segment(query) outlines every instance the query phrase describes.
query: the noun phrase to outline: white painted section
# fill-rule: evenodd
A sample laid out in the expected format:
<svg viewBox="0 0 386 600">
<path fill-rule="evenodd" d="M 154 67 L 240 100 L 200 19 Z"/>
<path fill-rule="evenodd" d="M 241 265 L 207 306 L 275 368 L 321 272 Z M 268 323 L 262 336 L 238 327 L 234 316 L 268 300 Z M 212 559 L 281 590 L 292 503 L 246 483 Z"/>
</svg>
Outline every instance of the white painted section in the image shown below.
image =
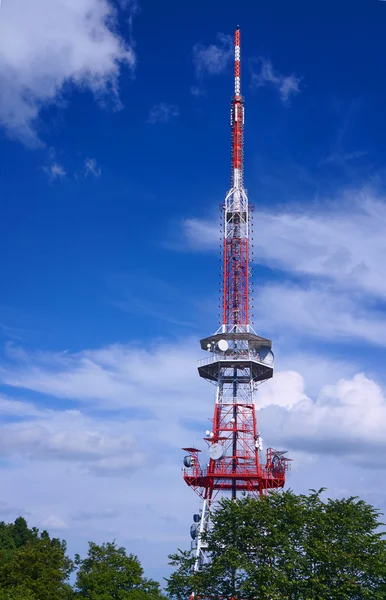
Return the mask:
<svg viewBox="0 0 386 600">
<path fill-rule="evenodd" d="M 196 553 L 196 557 L 194 565 L 194 571 L 198 571 L 202 565 L 205 559 L 205 548 L 201 540 L 201 536 L 208 528 L 209 522 L 208 505 L 207 500 L 203 500 L 202 511 L 200 525 L 198 535 L 198 540 Z"/>
<path fill-rule="evenodd" d="M 240 176 L 239 169 L 235 168 L 234 171 L 234 177 L 233 175 L 234 182 L 234 186 L 237 190 L 240 186 Z"/>
</svg>

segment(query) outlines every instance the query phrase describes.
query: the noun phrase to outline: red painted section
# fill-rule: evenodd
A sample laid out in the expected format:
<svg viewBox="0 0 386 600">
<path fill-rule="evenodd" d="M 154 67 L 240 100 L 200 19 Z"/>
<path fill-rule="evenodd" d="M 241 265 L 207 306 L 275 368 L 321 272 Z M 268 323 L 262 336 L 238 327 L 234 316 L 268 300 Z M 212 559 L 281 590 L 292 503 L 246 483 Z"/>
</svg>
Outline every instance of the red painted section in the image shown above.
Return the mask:
<svg viewBox="0 0 386 600">
<path fill-rule="evenodd" d="M 219 492 L 232 490 L 234 480 L 238 492 L 246 492 L 255 496 L 262 495 L 267 489 L 275 489 L 284 487 L 289 460 L 272 448 L 267 448 L 264 465 L 260 460 L 259 452 L 256 446 L 257 437 L 255 406 L 242 404 L 216 404 L 213 426 L 213 438 L 208 444 L 210 445 L 220 439 L 226 454 L 222 460 L 210 460 L 209 465 L 206 469 L 202 469 L 200 465 L 197 452 L 192 452 L 194 467 L 184 471 L 184 480 L 191 487 L 203 498 L 213 500 Z M 236 447 L 233 452 L 233 443 L 235 432 L 237 441 Z"/>
<path fill-rule="evenodd" d="M 231 325 L 236 324 L 245 325 L 249 323 L 249 256 L 248 239 L 244 239 L 236 235 L 232 237 L 224 240 L 223 273 L 223 323 Z M 232 219 L 237 219 L 237 215 L 233 215 Z"/>
</svg>

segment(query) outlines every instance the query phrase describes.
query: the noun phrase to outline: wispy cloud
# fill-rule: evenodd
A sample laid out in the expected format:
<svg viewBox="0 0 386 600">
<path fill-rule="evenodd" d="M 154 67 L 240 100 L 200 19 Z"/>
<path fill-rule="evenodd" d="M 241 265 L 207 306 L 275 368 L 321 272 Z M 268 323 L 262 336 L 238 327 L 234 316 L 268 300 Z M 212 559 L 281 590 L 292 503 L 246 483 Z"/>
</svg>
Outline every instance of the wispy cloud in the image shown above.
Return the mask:
<svg viewBox="0 0 386 600">
<path fill-rule="evenodd" d="M 166 124 L 179 115 L 179 110 L 177 106 L 172 104 L 160 103 L 152 107 L 149 114 L 148 119 L 149 124 L 158 124 L 156 123 Z"/>
<path fill-rule="evenodd" d="M 338 291 L 334 286 L 323 284 L 289 284 L 284 282 L 278 283 L 259 284 L 255 299 L 255 307 L 256 320 L 263 323 L 270 331 L 286 331 L 287 335 L 294 334 L 300 339 L 313 339 L 326 341 L 331 344 L 360 342 L 385 347 L 386 343 L 386 324 L 384 316 L 384 311 L 375 309 L 373 303 L 363 294 L 356 294 L 352 296 L 346 292 Z"/>
<path fill-rule="evenodd" d="M 365 150 L 354 150 L 348 151 L 344 144 L 345 139 L 350 128 L 357 125 L 358 113 L 362 103 L 357 99 L 351 100 L 351 101 L 341 109 L 342 115 L 339 121 L 336 134 L 327 157 L 323 159 L 318 163 L 320 165 L 332 164 L 337 166 L 344 167 L 352 161 L 355 161 L 355 166 L 358 166 L 358 159 L 362 158 L 369 153 Z"/>
<path fill-rule="evenodd" d="M 386 199 L 373 189 L 366 188 L 357 190 L 347 190 L 333 199 L 327 198 L 313 203 L 311 208 L 294 204 L 279 208 L 256 211 L 254 218 L 259 225 L 258 233 L 254 240 L 254 260 L 256 264 L 268 267 L 263 280 L 259 283 L 256 301 L 256 314 L 259 322 L 263 322 L 270 330 L 295 332 L 304 339 L 323 339 L 333 343 L 360 341 L 375 345 L 386 346 L 386 331 L 384 319 L 384 303 L 386 299 L 386 265 L 383 258 L 386 252 L 386 243 L 384 233 L 386 226 Z M 199 250 L 214 251 L 218 234 L 217 222 L 188 219 L 183 224 L 187 242 L 190 246 Z"/>
<path fill-rule="evenodd" d="M 9 135 L 30 145 L 40 144 L 38 133 L 40 109 L 59 100 L 65 83 L 70 83 L 83 89 L 87 88 L 97 96 L 112 95 L 116 105 L 118 97 L 118 79 L 121 66 L 126 65 L 133 70 L 135 65 L 135 53 L 118 34 L 114 25 L 116 16 L 113 4 L 106 0 L 84 0 L 75 4 L 62 0 L 58 0 L 54 3 L 50 0 L 20 0 L 16 2 L 6 2 L 1 10 L 0 31 L 0 123 Z"/>
<path fill-rule="evenodd" d="M 324 159 L 319 162 L 320 165 L 325 164 L 333 163 L 338 164 L 343 164 L 349 161 L 354 161 L 362 158 L 367 155 L 367 151 L 363 151 L 343 152 L 335 151 L 330 154 Z"/>
<path fill-rule="evenodd" d="M 98 165 L 96 159 L 92 158 L 86 158 L 84 162 L 84 173 L 86 177 L 91 176 L 98 178 L 101 176 L 101 169 Z"/>
<path fill-rule="evenodd" d="M 192 85 L 190 90 L 193 96 L 199 97 L 205 95 L 205 92 L 202 87 L 201 87 L 197 85 Z"/>
<path fill-rule="evenodd" d="M 193 60 L 197 76 L 200 77 L 207 75 L 211 76 L 220 74 L 225 70 L 232 59 L 233 55 L 233 42 L 231 36 L 219 32 L 217 35 L 218 44 L 211 44 L 206 46 L 200 43 L 196 44 L 193 48 Z"/>
<path fill-rule="evenodd" d="M 291 96 L 297 95 L 300 91 L 301 78 L 294 74 L 288 75 L 284 75 L 274 69 L 271 61 L 264 58 L 259 58 L 258 61 L 260 67 L 259 71 L 253 71 L 251 81 L 253 86 L 257 88 L 269 86 L 274 88 L 278 91 L 283 104 L 287 104 Z"/>
<path fill-rule="evenodd" d="M 48 528 L 54 530 L 66 530 L 68 527 L 64 520 L 56 515 L 51 515 L 49 516 L 43 520 L 42 525 L 43 527 Z"/>
<path fill-rule="evenodd" d="M 43 170 L 47 176 L 50 182 L 52 182 L 56 180 L 57 179 L 64 179 L 66 176 L 66 172 L 63 166 L 56 162 L 55 162 L 47 166 L 43 167 Z"/>
<path fill-rule="evenodd" d="M 342 290 L 346 289 L 359 291 L 386 299 L 386 265 L 383 259 L 386 252 L 386 240 L 384 234 L 386 226 L 386 198 L 369 188 L 358 189 L 349 189 L 333 198 L 321 198 L 318 203 L 313 203 L 310 208 L 292 204 L 272 210 L 255 211 L 255 219 L 260 225 L 259 232 L 254 241 L 255 261 L 294 275 L 312 277 L 324 281 L 329 281 Z M 214 249 L 218 228 L 215 222 L 189 219 L 182 223 L 188 243 L 195 247 Z"/>
</svg>

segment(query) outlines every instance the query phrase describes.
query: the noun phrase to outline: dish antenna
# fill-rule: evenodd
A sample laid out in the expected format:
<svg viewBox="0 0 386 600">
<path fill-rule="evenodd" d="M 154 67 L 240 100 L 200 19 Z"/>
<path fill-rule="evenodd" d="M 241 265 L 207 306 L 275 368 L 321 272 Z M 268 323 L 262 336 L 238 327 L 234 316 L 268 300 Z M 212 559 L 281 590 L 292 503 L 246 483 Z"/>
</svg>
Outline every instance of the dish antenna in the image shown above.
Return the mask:
<svg viewBox="0 0 386 600">
<path fill-rule="evenodd" d="M 215 460 L 219 460 L 223 458 L 225 453 L 222 445 L 218 443 L 213 443 L 209 450 L 210 459 Z"/>
<path fill-rule="evenodd" d="M 229 347 L 228 341 L 224 339 L 220 339 L 217 344 L 218 349 L 223 352 L 227 351 Z"/>
<path fill-rule="evenodd" d="M 259 350 L 260 359 L 261 361 L 269 366 L 273 366 L 274 362 L 274 355 L 272 351 L 268 348 L 263 348 Z"/>
</svg>

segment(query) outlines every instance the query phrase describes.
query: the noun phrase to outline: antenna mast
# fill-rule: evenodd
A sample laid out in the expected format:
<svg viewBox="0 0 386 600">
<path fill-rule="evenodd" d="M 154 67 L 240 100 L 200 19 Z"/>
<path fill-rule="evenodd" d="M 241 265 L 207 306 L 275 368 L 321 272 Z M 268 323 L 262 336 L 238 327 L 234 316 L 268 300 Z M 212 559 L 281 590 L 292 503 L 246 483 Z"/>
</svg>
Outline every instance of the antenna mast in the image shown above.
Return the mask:
<svg viewBox="0 0 386 600">
<path fill-rule="evenodd" d="M 202 535 L 210 526 L 210 511 L 215 501 L 225 495 L 235 500 L 240 492 L 256 496 L 262 495 L 266 490 L 284 487 L 286 474 L 290 459 L 285 457 L 285 452 L 268 447 L 264 458 L 262 437 L 257 429 L 255 405 L 257 385 L 273 376 L 273 366 L 274 358 L 271 341 L 256 334 L 250 323 L 249 304 L 249 241 L 250 207 L 244 186 L 243 166 L 244 101 L 241 95 L 240 69 L 240 30 L 238 26 L 234 35 L 234 95 L 231 102 L 231 186 L 222 205 L 223 233 L 223 254 L 222 277 L 223 283 L 222 322 L 215 334 L 201 340 L 201 348 L 210 355 L 198 362 L 199 375 L 216 386 L 216 394 L 212 430 L 206 432 L 205 441 L 208 447 L 209 461 L 206 467 L 202 467 L 199 460 L 200 448 L 182 448 L 187 453 L 184 459 L 184 480 L 202 499 L 201 510 L 193 516 L 191 549 L 195 556 L 194 570 L 199 570 L 209 559 Z"/>
</svg>

